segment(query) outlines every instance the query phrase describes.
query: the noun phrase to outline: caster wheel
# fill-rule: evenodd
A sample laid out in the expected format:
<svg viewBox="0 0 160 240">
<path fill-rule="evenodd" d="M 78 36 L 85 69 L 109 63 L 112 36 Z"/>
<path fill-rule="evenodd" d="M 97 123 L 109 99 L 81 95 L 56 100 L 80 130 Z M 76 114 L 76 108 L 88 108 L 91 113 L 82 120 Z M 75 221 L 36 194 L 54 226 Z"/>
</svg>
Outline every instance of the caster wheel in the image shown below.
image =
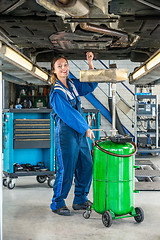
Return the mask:
<svg viewBox="0 0 160 240">
<path fill-rule="evenodd" d="M 15 182 L 14 184 L 12 180 L 11 179 L 8 183 L 7 187 L 9 188 L 7 189 L 13 189 L 15 186 Z"/>
<path fill-rule="evenodd" d="M 90 213 L 87 211 L 86 210 L 83 214 L 83 216 L 85 219 L 89 219 L 90 217 Z"/>
<path fill-rule="evenodd" d="M 49 177 L 48 182 L 48 186 L 51 188 L 53 188 L 54 182 L 55 177 Z"/>
<path fill-rule="evenodd" d="M 8 184 L 7 179 L 3 179 L 3 186 L 6 187 L 7 187 Z"/>
<path fill-rule="evenodd" d="M 47 177 L 45 176 L 37 176 L 36 178 L 39 183 L 44 183 L 45 182 Z"/>
<path fill-rule="evenodd" d="M 144 219 L 144 213 L 142 208 L 138 207 L 136 207 L 135 210 L 137 215 L 135 216 L 134 217 L 135 221 L 138 223 L 142 222 Z"/>
<path fill-rule="evenodd" d="M 105 227 L 110 227 L 112 224 L 112 217 L 109 211 L 105 211 L 104 213 L 103 211 L 102 217 L 102 221 Z"/>
</svg>

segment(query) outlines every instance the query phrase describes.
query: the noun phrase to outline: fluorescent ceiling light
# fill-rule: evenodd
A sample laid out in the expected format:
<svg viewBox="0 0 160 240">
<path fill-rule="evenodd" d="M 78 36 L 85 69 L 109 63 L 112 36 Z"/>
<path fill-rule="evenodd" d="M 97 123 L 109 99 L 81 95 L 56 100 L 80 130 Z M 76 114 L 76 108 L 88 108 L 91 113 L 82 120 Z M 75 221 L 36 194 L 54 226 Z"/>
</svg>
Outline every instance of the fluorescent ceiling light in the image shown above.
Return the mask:
<svg viewBox="0 0 160 240">
<path fill-rule="evenodd" d="M 145 73 L 145 67 L 144 66 L 142 67 L 135 72 L 132 77 L 134 78 L 132 79 L 135 79 L 141 76 L 141 75 Z"/>
<path fill-rule="evenodd" d="M 158 64 L 159 62 L 160 64 L 160 53 L 158 54 L 147 63 L 146 66 L 148 70 L 152 68 Z"/>
<path fill-rule="evenodd" d="M 37 67 L 34 68 L 34 73 L 39 77 L 47 81 L 48 79 L 48 74 L 43 71 Z"/>
<path fill-rule="evenodd" d="M 132 73 L 130 74 L 129 79 L 130 83 L 133 84 L 140 84 L 145 85 L 151 83 L 156 84 L 160 84 L 159 78 L 160 80 L 159 74 L 158 74 L 160 70 L 160 49 L 155 53 L 148 59 L 136 70 Z"/>
<path fill-rule="evenodd" d="M 12 49 L 11 48 L 6 46 L 5 49 L 4 56 L 14 62 L 18 64 L 24 68 L 30 71 L 32 70 L 33 66 L 33 64 L 17 52 Z"/>
</svg>

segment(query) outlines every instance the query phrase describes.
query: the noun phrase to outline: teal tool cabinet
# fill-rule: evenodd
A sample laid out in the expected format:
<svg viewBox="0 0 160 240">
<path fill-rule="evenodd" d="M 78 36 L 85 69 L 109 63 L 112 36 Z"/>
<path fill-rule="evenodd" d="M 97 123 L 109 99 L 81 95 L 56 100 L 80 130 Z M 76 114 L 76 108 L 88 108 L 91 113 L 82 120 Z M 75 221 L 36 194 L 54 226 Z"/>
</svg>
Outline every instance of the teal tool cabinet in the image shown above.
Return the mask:
<svg viewBox="0 0 160 240">
<path fill-rule="evenodd" d="M 12 190 L 15 186 L 15 179 L 21 176 L 36 176 L 38 182 L 41 183 L 45 182 L 47 179 L 49 187 L 53 187 L 54 178 L 55 170 L 55 158 L 54 135 L 54 123 L 52 118 L 50 109 L 11 109 L 9 110 L 4 110 L 3 113 L 3 172 L 4 176 L 3 181 L 3 185 Z"/>
<path fill-rule="evenodd" d="M 100 139 L 100 131 L 94 131 L 94 129 L 100 129 L 100 111 L 97 109 L 83 109 L 83 113 L 84 117 L 87 122 L 89 126 L 93 131 L 95 136 L 95 140 L 94 138 L 95 141 Z M 93 141 L 88 138 L 88 140 L 91 152 L 93 149 Z"/>
</svg>

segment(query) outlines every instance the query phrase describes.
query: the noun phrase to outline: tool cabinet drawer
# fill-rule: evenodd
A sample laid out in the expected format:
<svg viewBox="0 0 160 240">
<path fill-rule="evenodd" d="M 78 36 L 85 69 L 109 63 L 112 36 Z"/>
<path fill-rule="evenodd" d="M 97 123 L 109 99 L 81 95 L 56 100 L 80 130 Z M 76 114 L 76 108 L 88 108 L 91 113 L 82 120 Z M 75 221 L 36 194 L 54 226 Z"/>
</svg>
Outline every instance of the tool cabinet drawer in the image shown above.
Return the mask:
<svg viewBox="0 0 160 240">
<path fill-rule="evenodd" d="M 13 129 L 14 133 L 14 138 L 13 136 L 14 144 L 14 149 L 31 148 L 50 148 L 51 146 L 50 123 L 50 119 L 14 119 Z"/>
</svg>

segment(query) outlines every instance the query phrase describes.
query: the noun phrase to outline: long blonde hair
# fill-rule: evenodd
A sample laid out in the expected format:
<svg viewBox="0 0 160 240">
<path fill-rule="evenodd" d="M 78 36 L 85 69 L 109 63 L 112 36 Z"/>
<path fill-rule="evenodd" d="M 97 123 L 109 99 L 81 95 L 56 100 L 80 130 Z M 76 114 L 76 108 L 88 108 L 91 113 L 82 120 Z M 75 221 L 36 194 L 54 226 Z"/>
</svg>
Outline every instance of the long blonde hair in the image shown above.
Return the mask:
<svg viewBox="0 0 160 240">
<path fill-rule="evenodd" d="M 59 56 L 54 57 L 51 63 L 51 74 L 50 81 L 52 86 L 55 82 L 57 78 L 56 74 L 54 72 L 54 66 L 57 60 L 61 59 L 61 58 L 66 60 L 68 64 L 68 61 L 66 57 L 62 55 L 57 55 Z"/>
</svg>

